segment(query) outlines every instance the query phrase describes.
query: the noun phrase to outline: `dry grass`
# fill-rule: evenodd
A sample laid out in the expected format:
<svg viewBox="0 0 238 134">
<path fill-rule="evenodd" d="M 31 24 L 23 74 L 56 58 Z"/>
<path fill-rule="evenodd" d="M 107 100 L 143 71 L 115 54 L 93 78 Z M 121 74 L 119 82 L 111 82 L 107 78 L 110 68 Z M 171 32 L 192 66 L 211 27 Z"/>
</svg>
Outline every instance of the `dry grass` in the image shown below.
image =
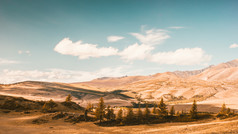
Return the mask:
<svg viewBox="0 0 238 134">
<path fill-rule="evenodd" d="M 196 122 L 184 123 L 166 123 L 162 124 L 144 125 L 131 126 L 111 127 L 101 127 L 96 125 L 91 122 L 85 122 L 73 124 L 68 122 L 64 122 L 62 119 L 49 121 L 48 123 L 38 124 L 32 124 L 32 120 L 33 120 L 45 115 L 39 113 L 35 113 L 27 114 L 13 112 L 9 113 L 2 113 L 0 110 L 0 119 L 2 122 L 0 125 L 0 133 L 3 134 L 43 134 L 73 134 L 71 133 L 80 134 L 102 133 L 109 134 L 113 133 L 124 134 L 130 133 L 135 134 L 142 133 L 140 134 L 149 133 L 159 133 L 168 134 L 175 133 L 180 134 L 188 133 L 186 134 L 207 133 L 238 133 L 238 119 L 237 117 L 224 120 L 209 120 L 211 119 Z"/>
</svg>

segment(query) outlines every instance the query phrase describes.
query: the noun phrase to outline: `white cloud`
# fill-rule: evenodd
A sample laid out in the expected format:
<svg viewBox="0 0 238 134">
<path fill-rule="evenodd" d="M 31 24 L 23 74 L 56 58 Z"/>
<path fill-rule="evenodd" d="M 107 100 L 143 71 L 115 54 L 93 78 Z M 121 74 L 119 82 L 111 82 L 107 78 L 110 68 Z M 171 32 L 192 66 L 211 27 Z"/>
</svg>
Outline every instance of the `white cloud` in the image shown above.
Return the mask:
<svg viewBox="0 0 238 134">
<path fill-rule="evenodd" d="M 45 71 L 33 70 L 9 70 L 7 69 L 0 72 L 0 83 L 12 83 L 31 80 L 32 81 L 39 81 L 58 82 L 63 82 L 67 83 L 88 81 L 94 79 L 102 77 L 118 77 L 126 75 L 135 75 L 135 70 L 131 72 L 127 70 L 131 67 L 129 66 L 120 66 L 118 67 L 110 67 L 104 68 L 94 71 L 76 71 L 60 69 L 49 69 Z"/>
<path fill-rule="evenodd" d="M 160 44 L 167 39 L 171 37 L 168 35 L 168 31 L 160 29 L 152 29 L 150 30 L 145 31 L 144 35 L 139 33 L 131 33 L 131 35 L 132 35 L 138 39 L 142 44 L 149 45 L 156 45 Z"/>
<path fill-rule="evenodd" d="M 183 48 L 179 49 L 175 50 L 177 51 L 163 52 L 159 52 L 155 54 L 154 54 L 148 59 L 152 62 L 155 62 L 161 64 L 167 64 L 184 65 L 205 65 L 211 60 L 212 56 L 207 54 L 206 54 L 204 50 L 200 48 Z"/>
<path fill-rule="evenodd" d="M 57 52 L 66 55 L 78 56 L 80 60 L 81 59 L 86 59 L 92 57 L 112 56 L 115 55 L 120 56 L 120 58 L 126 61 L 141 60 L 146 60 L 151 62 L 155 62 L 161 64 L 187 65 L 204 65 L 208 63 L 211 59 L 211 55 L 206 54 L 204 50 L 200 48 L 182 48 L 175 51 L 165 52 L 161 52 L 151 53 L 155 49 L 155 45 L 161 44 L 164 41 L 169 38 L 168 31 L 160 29 L 152 29 L 144 32 L 144 34 L 136 33 L 130 33 L 134 36 L 141 42 L 140 44 L 136 43 L 127 47 L 123 50 L 119 51 L 117 48 L 111 47 L 103 47 L 99 48 L 97 45 L 84 43 L 80 41 L 73 43 L 69 38 L 65 38 L 56 45 L 54 49 Z M 181 27 L 172 27 L 175 28 L 183 28 Z M 116 36 L 110 36 L 114 38 Z"/>
<path fill-rule="evenodd" d="M 18 54 L 22 54 L 24 52 L 20 50 L 19 49 Z"/>
<path fill-rule="evenodd" d="M 31 56 L 31 52 L 29 50 L 25 51 L 20 50 L 19 49 L 18 54 L 28 54 L 26 55 Z"/>
<path fill-rule="evenodd" d="M 234 43 L 235 44 L 230 45 L 230 48 L 238 48 L 238 44 Z"/>
<path fill-rule="evenodd" d="M 121 58 L 127 61 L 136 60 L 142 60 L 146 58 L 154 48 L 152 46 L 141 44 L 143 45 L 140 45 L 136 43 L 132 45 L 131 45 L 126 48 L 121 52 L 118 54 L 122 57 Z"/>
<path fill-rule="evenodd" d="M 7 64 L 15 64 L 20 62 L 17 61 L 9 60 L 0 58 L 0 65 Z"/>
<path fill-rule="evenodd" d="M 177 26 L 173 26 L 168 28 L 172 29 L 183 29 L 185 27 Z"/>
<path fill-rule="evenodd" d="M 80 60 L 81 59 L 87 59 L 91 57 L 97 57 L 108 56 L 117 55 L 118 49 L 111 47 L 104 47 L 98 48 L 98 46 L 93 44 L 83 43 L 81 42 L 83 41 L 78 41 L 74 43 L 68 38 L 65 38 L 59 42 L 55 47 L 54 50 L 59 53 L 66 55 L 78 56 Z"/>
<path fill-rule="evenodd" d="M 125 38 L 121 36 L 108 36 L 107 39 L 108 42 L 116 42 L 123 39 Z"/>
</svg>

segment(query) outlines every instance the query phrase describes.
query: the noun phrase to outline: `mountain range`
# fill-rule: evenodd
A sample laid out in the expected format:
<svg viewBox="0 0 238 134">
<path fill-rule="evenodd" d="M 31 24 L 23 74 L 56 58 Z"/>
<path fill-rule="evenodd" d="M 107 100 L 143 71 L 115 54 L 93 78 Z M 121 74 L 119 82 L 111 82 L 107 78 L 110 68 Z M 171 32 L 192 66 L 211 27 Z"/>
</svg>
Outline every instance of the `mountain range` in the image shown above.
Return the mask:
<svg viewBox="0 0 238 134">
<path fill-rule="evenodd" d="M 106 103 L 117 106 L 118 105 L 130 105 L 132 101 L 137 101 L 139 98 L 145 101 L 157 102 L 163 97 L 167 102 L 172 104 L 179 103 L 189 103 L 196 99 L 198 103 L 205 104 L 221 105 L 222 103 L 226 103 L 232 108 L 237 108 L 238 104 L 235 103 L 238 101 L 238 59 L 236 59 L 231 61 L 208 67 L 200 70 L 188 71 L 180 71 L 160 73 L 147 76 L 131 76 L 117 77 L 113 78 L 109 77 L 99 78 L 91 81 L 74 83 L 66 83 L 46 82 L 30 81 L 15 83 L 14 84 L 0 85 L 0 94 L 5 95 L 22 97 L 34 100 L 48 100 L 52 98 L 57 101 L 63 101 L 68 94 L 72 94 L 74 101 L 80 103 L 84 106 L 89 102 L 96 103 L 100 97 L 104 97 Z"/>
</svg>

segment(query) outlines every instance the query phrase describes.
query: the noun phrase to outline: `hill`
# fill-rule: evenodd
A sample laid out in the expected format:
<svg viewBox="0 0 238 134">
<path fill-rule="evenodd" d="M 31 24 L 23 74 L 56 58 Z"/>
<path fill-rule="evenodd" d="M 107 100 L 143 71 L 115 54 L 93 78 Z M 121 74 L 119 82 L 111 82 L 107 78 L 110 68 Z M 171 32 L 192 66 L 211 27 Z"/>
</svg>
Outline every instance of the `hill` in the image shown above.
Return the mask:
<svg viewBox="0 0 238 134">
<path fill-rule="evenodd" d="M 70 94 L 72 95 L 74 101 L 84 106 L 87 105 L 88 102 L 95 103 L 99 100 L 100 96 L 106 98 L 106 103 L 110 103 L 112 105 L 128 105 L 129 102 L 127 100 L 131 98 L 127 96 L 120 93 L 120 91 L 107 92 L 103 92 L 92 90 L 75 87 L 69 84 L 61 83 L 40 82 L 36 81 L 25 81 L 27 82 L 22 82 L 11 84 L 4 85 L 0 85 L 0 94 L 5 95 L 19 97 L 23 97 L 27 99 L 34 100 L 40 100 L 47 101 L 51 99 L 61 102 L 64 101 L 67 95 Z"/>
<path fill-rule="evenodd" d="M 75 102 L 79 103 L 83 106 L 86 106 L 88 102 L 96 104 L 100 97 L 104 97 L 106 103 L 114 106 L 121 105 L 131 105 L 131 101 L 137 101 L 139 98 L 145 101 L 159 101 L 162 97 L 169 103 L 190 103 L 195 99 L 199 101 L 199 103 L 212 104 L 219 106 L 225 102 L 232 108 L 237 108 L 238 106 L 235 102 L 238 102 L 238 59 L 232 61 L 205 68 L 200 70 L 190 71 L 180 71 L 160 73 L 147 76 L 128 76 L 112 78 L 108 77 L 101 78 L 86 82 L 74 83 L 59 83 L 45 82 L 29 81 L 5 85 L 0 85 L 0 94 L 27 98 L 31 100 L 48 100 L 52 98 L 56 101 L 63 101 L 68 94 L 72 95 Z"/>
</svg>

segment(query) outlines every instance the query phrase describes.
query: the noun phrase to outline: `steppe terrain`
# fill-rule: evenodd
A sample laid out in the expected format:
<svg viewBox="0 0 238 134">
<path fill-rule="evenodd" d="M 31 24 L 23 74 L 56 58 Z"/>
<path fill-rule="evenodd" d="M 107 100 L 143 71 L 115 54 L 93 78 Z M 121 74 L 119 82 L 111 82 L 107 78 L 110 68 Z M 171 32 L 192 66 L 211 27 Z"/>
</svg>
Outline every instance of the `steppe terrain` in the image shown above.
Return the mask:
<svg viewBox="0 0 238 134">
<path fill-rule="evenodd" d="M 238 59 L 226 63 L 222 63 L 215 66 L 211 66 L 200 70 L 190 71 L 180 71 L 160 73 L 148 76 L 128 76 L 113 78 L 101 78 L 86 82 L 74 83 L 57 83 L 30 81 L 15 83 L 14 84 L 0 85 L 0 94 L 26 98 L 34 100 L 46 100 L 53 99 L 56 101 L 63 101 L 68 94 L 72 95 L 75 102 L 79 103 L 83 106 L 86 106 L 88 102 L 96 104 L 100 97 L 104 97 L 106 104 L 109 104 L 113 106 L 126 106 L 131 105 L 131 102 L 136 102 L 140 97 L 143 101 L 158 102 L 162 97 L 170 104 L 191 103 L 195 98 L 199 104 L 211 104 L 217 106 L 221 106 L 221 104 L 225 103 L 230 107 L 235 109 L 238 108 L 238 86 Z"/>
<path fill-rule="evenodd" d="M 214 118 L 204 119 L 192 122 L 177 122 L 154 124 L 127 126 L 122 126 L 104 127 L 96 125 L 95 122 L 79 122 L 75 123 L 69 122 L 65 122 L 66 117 L 56 120 L 52 119 L 55 113 L 42 113 L 40 110 L 43 105 L 41 101 L 48 101 L 52 98 L 58 105 L 55 111 L 66 111 L 74 115 L 82 115 L 84 110 L 88 103 L 97 104 L 100 97 L 103 97 L 106 105 L 116 106 L 131 106 L 132 102 L 137 103 L 138 101 L 154 103 L 158 103 L 162 97 L 168 105 L 169 110 L 173 104 L 176 111 L 180 111 L 189 112 L 193 100 L 197 100 L 199 112 L 210 112 L 215 117 L 216 113 L 219 112 L 221 105 L 224 103 L 237 113 L 238 105 L 238 59 L 232 61 L 209 67 L 201 70 L 189 71 L 180 71 L 160 73 L 148 76 L 127 76 L 115 78 L 101 78 L 86 82 L 72 83 L 43 82 L 35 81 L 28 81 L 10 84 L 4 84 L 0 85 L 0 104 L 2 108 L 0 111 L 0 119 L 2 122 L 0 126 L 0 134 L 11 134 L 15 133 L 22 134 L 28 133 L 41 134 L 52 133 L 56 134 L 67 133 L 148 133 L 199 133 L 238 133 L 238 117 L 236 116 L 224 119 Z M 71 94 L 73 101 L 82 106 L 75 109 L 64 106 L 63 102 L 68 94 Z M 16 108 L 26 108 L 31 107 L 27 111 L 16 109 L 4 109 L 7 101 L 9 96 L 13 96 L 9 98 L 17 101 L 13 103 Z M 45 123 L 32 123 L 36 120 L 48 117 Z M 114 112 L 117 112 L 117 107 Z M 24 97 L 22 98 L 15 98 L 17 97 Z"/>
<path fill-rule="evenodd" d="M 91 122 L 85 122 L 73 124 L 74 123 L 65 122 L 62 120 L 54 120 L 44 124 L 32 124 L 32 121 L 42 115 L 38 113 L 27 115 L 20 113 L 0 113 L 0 120 L 5 123 L 1 123 L 0 128 L 0 133 L 3 134 L 58 134 L 69 133 L 80 134 L 99 133 L 103 133 L 108 134 L 113 133 L 124 134 L 129 133 L 133 134 L 142 133 L 140 134 L 149 133 L 158 133 L 169 134 L 173 133 L 184 134 L 209 133 L 238 133 L 238 118 L 236 117 L 224 120 L 215 119 L 201 120 L 203 121 L 184 123 L 168 123 L 158 124 L 144 125 L 130 126 L 108 127 L 101 127 L 96 125 Z"/>
</svg>

